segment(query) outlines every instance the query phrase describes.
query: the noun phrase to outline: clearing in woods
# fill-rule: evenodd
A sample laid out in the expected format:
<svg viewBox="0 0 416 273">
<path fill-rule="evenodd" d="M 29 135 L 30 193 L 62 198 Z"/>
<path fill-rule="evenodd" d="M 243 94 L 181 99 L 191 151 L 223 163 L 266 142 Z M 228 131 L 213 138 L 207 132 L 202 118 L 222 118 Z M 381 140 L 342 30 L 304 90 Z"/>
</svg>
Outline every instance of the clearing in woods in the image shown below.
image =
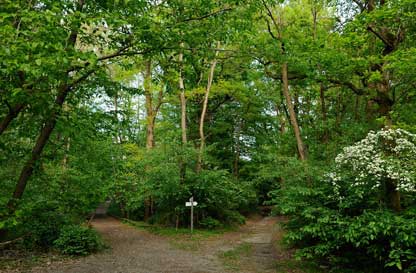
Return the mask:
<svg viewBox="0 0 416 273">
<path fill-rule="evenodd" d="M 113 218 L 108 217 L 93 220 L 93 225 L 103 236 L 110 248 L 102 252 L 83 258 L 71 260 L 48 262 L 41 266 L 26 270 L 23 272 L 40 273 L 177 273 L 225 273 L 232 272 L 251 273 L 316 272 L 311 269 L 307 269 L 305 264 L 294 262 L 289 252 L 281 247 L 278 242 L 281 238 L 280 226 L 275 223 L 282 220 L 277 217 L 257 217 L 249 219 L 246 224 L 236 231 L 202 237 L 197 234 L 192 237 L 184 234 L 174 235 L 159 235 L 121 222 Z"/>
</svg>

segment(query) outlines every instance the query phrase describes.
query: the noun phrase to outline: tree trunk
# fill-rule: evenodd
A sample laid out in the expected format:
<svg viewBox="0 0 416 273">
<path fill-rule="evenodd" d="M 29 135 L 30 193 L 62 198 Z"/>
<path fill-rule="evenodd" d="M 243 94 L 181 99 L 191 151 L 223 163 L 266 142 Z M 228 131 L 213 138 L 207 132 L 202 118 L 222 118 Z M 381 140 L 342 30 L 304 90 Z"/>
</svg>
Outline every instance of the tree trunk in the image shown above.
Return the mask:
<svg viewBox="0 0 416 273">
<path fill-rule="evenodd" d="M 200 142 L 196 172 L 200 172 L 202 168 L 202 158 L 205 147 L 205 146 L 204 123 L 207 110 L 208 103 L 210 90 L 211 90 L 215 69 L 217 62 L 218 50 L 216 50 L 214 59 L 212 60 L 208 77 L 207 86 L 205 92 L 202 110 L 200 118 L 199 127 Z M 217 49 L 221 48 L 220 47 L 220 43 L 218 40 L 217 45 Z"/>
<path fill-rule="evenodd" d="M 299 156 L 302 161 L 306 159 L 306 155 L 303 143 L 301 136 L 299 127 L 294 109 L 289 91 L 288 74 L 288 65 L 286 59 L 282 64 L 281 70 L 282 80 L 282 92 L 286 100 L 288 111 L 289 109 L 289 116 L 295 135 Z M 270 25 L 268 25 L 269 29 L 269 33 L 273 39 L 277 40 L 280 44 L 280 52 L 283 57 L 286 55 L 285 45 L 282 36 L 283 21 L 281 15 L 277 21 L 272 11 L 263 0 L 263 5 L 267 11 L 268 15 L 272 21 L 274 26 L 277 33 L 277 36 L 273 34 L 270 28 Z"/>
<path fill-rule="evenodd" d="M 27 183 L 33 172 L 35 165 L 38 161 L 45 146 L 48 141 L 51 134 L 55 126 L 60 113 L 64 102 L 70 90 L 70 85 L 65 84 L 60 87 L 54 104 L 55 106 L 52 112 L 42 128 L 38 137 L 35 145 L 33 149 L 30 158 L 26 162 L 21 172 L 12 197 L 8 203 L 8 207 L 10 212 L 14 212 L 16 206 L 15 202 L 21 199 L 22 196 L 26 187 Z"/>
<path fill-rule="evenodd" d="M 153 149 L 155 144 L 154 139 L 154 117 L 153 102 L 151 86 L 151 82 L 152 78 L 151 73 L 151 59 L 148 59 L 145 64 L 144 87 L 145 98 L 146 118 L 146 149 L 149 150 Z M 152 214 L 152 198 L 150 194 L 149 196 L 145 197 L 144 204 L 144 221 L 148 220 Z"/>
<path fill-rule="evenodd" d="M 146 102 L 145 104 L 146 106 L 147 117 L 146 118 L 147 123 L 146 136 L 146 147 L 147 149 L 151 149 L 155 146 L 154 133 L 154 129 L 155 113 L 153 107 L 152 95 L 151 86 L 151 61 L 150 59 L 146 61 L 146 65 L 144 83 L 144 90 Z"/>
<path fill-rule="evenodd" d="M 183 53 L 182 49 L 184 45 L 185 44 L 181 43 L 180 44 L 181 52 L 180 50 L 178 58 L 179 66 L 179 78 L 178 78 L 180 94 L 181 117 L 181 131 L 182 145 L 182 149 L 184 149 L 187 143 L 187 135 L 186 112 L 186 100 L 184 83 L 183 72 Z M 187 165 L 185 160 L 181 155 L 179 164 L 180 180 L 181 184 L 184 184 L 186 175 L 186 169 Z M 178 220 L 177 225 L 179 222 L 179 218 L 177 218 Z"/>
<path fill-rule="evenodd" d="M 398 191 L 396 186 L 394 182 L 390 180 L 389 179 L 386 183 L 386 194 L 388 205 L 389 208 L 398 213 L 401 211 L 401 199 L 400 192 Z"/>
<path fill-rule="evenodd" d="M 291 98 L 289 93 L 288 76 L 287 74 L 288 66 L 286 62 L 285 61 L 282 65 L 282 71 L 281 69 L 283 85 L 282 86 L 283 93 L 286 100 L 287 106 L 289 113 L 291 124 L 295 134 L 299 156 L 302 161 L 306 160 L 306 156 L 303 142 L 301 138 L 301 135 L 296 116 L 292 103 Z"/>
<path fill-rule="evenodd" d="M 182 143 L 185 144 L 187 143 L 187 134 L 186 113 L 186 100 L 184 84 L 183 73 L 183 53 L 182 50 L 179 54 L 179 62 L 180 66 L 179 71 L 179 84 L 180 94 L 181 114 L 181 125 L 182 139 Z M 179 47 L 183 48 L 183 43 L 181 43 Z"/>
<path fill-rule="evenodd" d="M 16 105 L 9 108 L 9 112 L 8 113 L 1 122 L 0 125 L 0 137 L 2 134 L 7 128 L 10 124 L 13 119 L 17 117 L 20 112 L 25 108 L 25 104 L 21 103 L 16 104 Z"/>
</svg>

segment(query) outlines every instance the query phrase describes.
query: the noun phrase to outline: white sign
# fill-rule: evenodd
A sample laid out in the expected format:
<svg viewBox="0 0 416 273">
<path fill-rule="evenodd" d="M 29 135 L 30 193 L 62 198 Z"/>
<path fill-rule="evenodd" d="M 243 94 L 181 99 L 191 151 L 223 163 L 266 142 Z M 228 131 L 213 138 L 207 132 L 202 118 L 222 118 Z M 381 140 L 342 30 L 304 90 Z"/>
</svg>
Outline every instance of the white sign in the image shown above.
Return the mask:
<svg viewBox="0 0 416 273">
<path fill-rule="evenodd" d="M 193 206 L 197 206 L 198 203 L 196 202 L 186 202 L 186 206 L 188 207 Z"/>
</svg>

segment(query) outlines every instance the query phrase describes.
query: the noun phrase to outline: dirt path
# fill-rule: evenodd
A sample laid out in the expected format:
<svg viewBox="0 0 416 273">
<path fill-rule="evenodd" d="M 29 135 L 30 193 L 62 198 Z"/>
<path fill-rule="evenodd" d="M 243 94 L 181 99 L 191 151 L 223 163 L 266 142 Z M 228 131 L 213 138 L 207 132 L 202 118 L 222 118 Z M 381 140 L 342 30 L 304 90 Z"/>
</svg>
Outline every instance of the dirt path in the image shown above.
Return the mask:
<svg viewBox="0 0 416 273">
<path fill-rule="evenodd" d="M 240 272 L 249 273 L 267 273 L 276 272 L 275 265 L 275 254 L 271 243 L 274 225 L 277 219 L 272 217 L 251 219 L 240 230 L 200 240 L 197 247 L 187 247 L 189 242 L 157 235 L 132 227 L 112 218 L 98 219 L 94 221 L 93 226 L 100 232 L 111 247 L 109 250 L 80 259 L 61 262 L 54 262 L 43 267 L 35 268 L 27 272 L 38 273 L 44 272 L 53 273 L 212 273 Z"/>
</svg>

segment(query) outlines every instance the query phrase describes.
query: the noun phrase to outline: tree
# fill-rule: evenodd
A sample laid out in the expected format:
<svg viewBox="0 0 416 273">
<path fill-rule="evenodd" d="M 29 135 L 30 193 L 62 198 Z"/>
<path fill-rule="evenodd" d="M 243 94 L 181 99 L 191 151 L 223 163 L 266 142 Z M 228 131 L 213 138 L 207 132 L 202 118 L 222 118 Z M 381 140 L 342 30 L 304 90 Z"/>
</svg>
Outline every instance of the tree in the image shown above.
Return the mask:
<svg viewBox="0 0 416 273">
<path fill-rule="evenodd" d="M 100 6 L 94 2 L 88 3 L 80 0 L 71 7 L 62 2 L 57 2 L 25 6 L 15 5 L 11 2 L 6 3 L 10 16 L 6 18 L 8 26 L 19 26 L 18 28 L 12 27 L 12 35 L 7 35 L 10 47 L 15 42 L 14 38 L 19 37 L 19 46 L 31 41 L 27 33 L 36 33 L 35 47 L 42 45 L 56 49 L 52 54 L 46 50 L 41 52 L 47 56 L 51 56 L 48 60 L 38 55 L 31 60 L 38 68 L 33 70 L 22 62 L 7 69 L 6 73 L 11 76 L 11 82 L 6 82 L 4 88 L 9 88 L 16 82 L 15 75 L 31 75 L 30 81 L 34 82 L 43 81 L 46 71 L 53 71 L 54 67 L 50 66 L 52 60 L 59 64 L 61 60 L 65 65 L 56 69 L 55 73 L 48 74 L 49 79 L 41 87 L 40 91 L 53 90 L 53 92 L 43 92 L 47 95 L 40 98 L 40 104 L 45 103 L 51 108 L 43 120 L 43 124 L 31 153 L 20 173 L 13 195 L 8 204 L 11 212 L 15 211 L 15 201 L 21 199 L 26 185 L 34 170 L 35 166 L 39 160 L 61 113 L 62 107 L 69 93 L 74 91 L 78 85 L 84 81 L 91 75 L 99 70 L 108 60 L 128 54 L 136 54 L 141 53 L 130 49 L 134 46 L 129 39 L 129 33 L 125 34 L 125 29 L 115 24 L 103 31 L 106 39 L 100 42 L 95 33 L 89 33 L 87 28 L 83 28 L 86 24 L 98 27 L 96 22 L 84 18 L 94 18 L 93 14 L 100 13 Z M 85 38 L 90 37 L 101 50 L 104 41 L 106 49 L 112 47 L 107 43 L 113 43 L 117 49 L 113 52 L 99 57 L 94 50 L 89 50 L 81 47 Z M 24 25 L 20 23 L 25 20 L 38 20 L 42 22 L 43 18 L 39 20 L 38 13 L 45 14 L 46 21 L 39 25 Z M 14 109 L 6 115 L 5 120 L 10 120 L 10 115 L 16 116 Z M 50 38 L 45 45 L 43 33 L 49 33 Z M 26 47 L 19 48 L 25 57 L 28 52 Z M 106 18 L 109 26 L 116 18 Z M 55 11 L 60 11 L 66 14 L 63 22 L 61 15 Z M 20 8 L 27 10 L 21 18 Z M 25 101 L 30 92 L 26 92 L 22 97 Z M 13 59 L 7 58 L 6 62 L 15 63 Z M 53 103 L 47 102 L 51 97 L 55 97 Z M 14 106 L 24 104 L 26 102 L 18 102 Z M 112 36 L 107 36 L 111 28 Z M 21 80 L 19 84 L 28 85 Z M 22 88 L 15 89 L 18 93 Z M 4 125 L 11 122 L 3 122 Z M 80 14 L 86 16 L 78 16 Z"/>
<path fill-rule="evenodd" d="M 267 5 L 267 3 L 263 1 L 263 4 L 266 10 L 267 15 L 271 20 L 277 35 L 272 32 L 269 20 L 267 20 L 268 28 L 271 37 L 275 40 L 279 42 L 280 46 L 280 53 L 282 56 L 283 62 L 281 65 L 281 71 L 282 89 L 286 102 L 292 127 L 295 135 L 300 160 L 306 160 L 305 146 L 304 145 L 301 136 L 301 134 L 296 115 L 292 102 L 292 99 L 289 92 L 288 71 L 288 64 L 286 58 L 286 51 L 285 44 L 283 40 L 283 35 L 282 33 L 284 29 L 283 20 L 283 12 L 285 11 L 280 11 L 279 17 L 276 19 L 272 11 Z"/>
</svg>

